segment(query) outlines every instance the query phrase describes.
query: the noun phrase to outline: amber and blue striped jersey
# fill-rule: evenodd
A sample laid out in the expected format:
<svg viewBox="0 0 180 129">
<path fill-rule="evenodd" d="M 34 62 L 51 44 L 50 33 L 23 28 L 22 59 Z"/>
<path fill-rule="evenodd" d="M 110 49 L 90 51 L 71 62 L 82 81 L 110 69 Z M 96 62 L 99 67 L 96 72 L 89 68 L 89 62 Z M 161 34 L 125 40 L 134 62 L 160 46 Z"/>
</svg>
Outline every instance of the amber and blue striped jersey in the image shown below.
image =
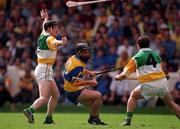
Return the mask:
<svg viewBox="0 0 180 129">
<path fill-rule="evenodd" d="M 123 74 L 128 75 L 136 70 L 137 77 L 140 83 L 144 83 L 159 79 L 165 77 L 165 73 L 163 71 L 161 67 L 161 59 L 159 55 L 155 52 L 153 51 L 149 48 L 141 48 L 138 53 L 134 56 L 132 58 L 129 62 L 125 67 L 123 71 Z"/>
<path fill-rule="evenodd" d="M 82 86 L 77 86 L 76 83 L 75 79 L 72 77 L 83 78 L 84 74 L 84 71 L 86 64 L 79 59 L 78 58 L 76 55 L 74 55 L 70 57 L 65 64 L 64 77 L 64 90 L 69 92 L 73 92 L 81 90 L 84 87 Z"/>
</svg>

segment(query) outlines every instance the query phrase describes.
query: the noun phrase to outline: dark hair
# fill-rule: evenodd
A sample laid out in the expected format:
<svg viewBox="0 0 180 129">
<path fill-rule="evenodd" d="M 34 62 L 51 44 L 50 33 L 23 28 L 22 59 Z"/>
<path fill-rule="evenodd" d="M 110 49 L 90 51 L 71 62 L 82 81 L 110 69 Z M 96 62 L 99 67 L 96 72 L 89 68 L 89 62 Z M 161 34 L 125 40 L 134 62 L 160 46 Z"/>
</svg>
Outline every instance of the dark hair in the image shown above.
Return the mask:
<svg viewBox="0 0 180 129">
<path fill-rule="evenodd" d="M 44 28 L 46 31 L 49 27 L 53 27 L 59 24 L 54 20 L 50 20 L 46 22 L 45 21 Z"/>
<path fill-rule="evenodd" d="M 88 50 L 90 53 L 90 48 L 88 44 L 86 43 L 78 43 L 77 45 L 76 43 L 75 49 L 76 53 L 76 57 L 80 59 L 82 62 L 87 63 L 91 56 L 91 55 L 86 56 L 82 54 L 85 50 Z"/>
<path fill-rule="evenodd" d="M 150 40 L 148 36 L 141 36 L 137 39 L 136 43 L 139 45 L 140 48 L 149 48 L 150 42 Z"/>
<path fill-rule="evenodd" d="M 86 43 L 77 43 L 75 47 L 75 50 L 77 55 L 83 51 L 84 50 L 90 50 L 90 48 L 88 44 Z"/>
</svg>

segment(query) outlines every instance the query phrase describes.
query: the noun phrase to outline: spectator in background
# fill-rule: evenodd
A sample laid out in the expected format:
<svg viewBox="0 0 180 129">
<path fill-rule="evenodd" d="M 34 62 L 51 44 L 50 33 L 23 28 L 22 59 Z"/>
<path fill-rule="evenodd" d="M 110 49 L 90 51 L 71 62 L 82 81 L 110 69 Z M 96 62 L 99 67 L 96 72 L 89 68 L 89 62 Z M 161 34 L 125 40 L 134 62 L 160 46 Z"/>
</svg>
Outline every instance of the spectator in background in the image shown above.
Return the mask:
<svg viewBox="0 0 180 129">
<path fill-rule="evenodd" d="M 112 22 L 112 27 L 109 28 L 108 33 L 109 38 L 116 38 L 117 40 L 118 37 L 123 35 L 122 28 L 121 27 L 118 19 L 114 19 L 113 24 Z"/>
<path fill-rule="evenodd" d="M 0 65 L 0 109 L 5 103 L 6 102 L 10 102 L 11 110 L 14 111 L 15 109 L 15 104 L 14 100 L 9 91 L 10 86 L 12 82 L 12 80 L 8 74 L 7 75 L 7 71 L 6 66 Z"/>
<path fill-rule="evenodd" d="M 124 38 L 122 42 L 122 45 L 119 45 L 117 50 L 117 54 L 120 56 L 122 55 L 120 54 L 124 51 L 127 51 L 128 53 L 128 57 L 131 57 L 133 55 L 134 51 L 134 50 L 133 46 L 129 45 L 129 42 L 127 38 Z"/>
<path fill-rule="evenodd" d="M 18 86 L 17 88 L 17 83 L 19 82 L 21 77 L 24 76 L 25 72 L 23 68 L 22 69 L 22 65 L 20 59 L 21 58 L 15 58 L 13 64 L 8 66 L 7 68 L 8 74 L 12 79 L 12 84 L 10 86 L 9 91 L 12 97 L 14 97 L 20 92 L 20 88 Z"/>
<path fill-rule="evenodd" d="M 172 92 L 172 95 L 175 102 L 176 103 L 180 105 L 180 68 L 178 71 L 178 79 Z"/>
<path fill-rule="evenodd" d="M 176 45 L 175 41 L 171 40 L 170 35 L 170 34 L 169 30 L 166 26 L 165 24 L 162 32 L 162 34 L 163 38 L 161 43 L 165 50 L 164 54 L 166 55 L 165 58 L 167 58 L 167 62 L 169 66 L 168 65 L 168 70 L 172 72 L 176 71 L 177 69 L 177 64 L 175 60 L 176 58 Z"/>
<path fill-rule="evenodd" d="M 129 45 L 129 42 L 127 38 L 124 38 L 122 42 L 122 45 L 119 45 L 117 51 L 117 53 L 120 57 L 121 55 L 122 50 L 123 51 L 127 51 L 128 52 L 128 56 L 131 57 L 133 53 L 134 49 L 133 46 Z"/>
<path fill-rule="evenodd" d="M 96 52 L 100 49 L 105 49 L 106 48 L 105 43 L 106 43 L 104 38 L 103 37 L 101 33 L 97 33 L 100 35 L 98 36 L 97 37 L 95 47 Z"/>
<path fill-rule="evenodd" d="M 167 53 L 167 57 L 169 61 L 173 59 L 175 55 L 176 49 L 176 45 L 175 41 L 171 40 L 170 37 L 169 29 L 167 28 L 166 27 L 163 31 L 163 32 L 162 46 L 164 46 L 168 54 Z"/>
<path fill-rule="evenodd" d="M 123 33 L 124 37 L 129 39 L 133 37 L 132 30 L 133 25 L 132 27 L 133 23 L 133 17 L 129 16 L 131 15 L 126 15 L 124 18 L 124 22 L 123 20 L 124 24 Z"/>
<path fill-rule="evenodd" d="M 120 81 L 120 82 L 115 80 L 114 78 L 111 83 L 110 86 L 110 95 L 107 102 L 110 104 L 116 105 L 120 104 L 122 105 L 126 105 L 130 94 L 130 89 L 128 85 L 129 85 L 129 81 L 127 80 Z M 110 74 L 113 79 L 114 77 L 116 73 L 112 74 L 114 73 Z M 117 72 L 119 73 L 123 70 L 122 69 Z"/>
<path fill-rule="evenodd" d="M 6 44 L 7 48 L 8 46 L 8 50 L 10 54 L 10 56 L 9 63 L 12 64 L 12 63 L 17 56 L 18 50 L 17 45 L 16 47 L 17 40 L 16 35 L 13 33 L 9 35 L 9 39 Z M 20 56 L 19 54 L 18 56 Z"/>
<path fill-rule="evenodd" d="M 92 33 L 93 29 L 91 28 L 93 28 L 91 22 L 90 21 L 86 21 L 84 24 L 83 32 L 84 32 L 87 42 L 89 42 L 90 41 L 92 37 Z"/>
<path fill-rule="evenodd" d="M 33 88 L 33 84 L 34 78 L 31 73 L 31 67 L 27 65 L 25 65 L 24 70 L 25 70 L 25 74 L 24 76 L 20 78 L 19 82 L 17 83 L 17 87 L 21 88 L 20 89 L 20 91 L 16 97 L 16 100 L 19 102 L 23 103 L 27 103 L 32 102 L 33 97 L 32 94 L 33 90 L 34 92 Z"/>
<path fill-rule="evenodd" d="M 98 10 L 96 16 L 100 18 L 100 24 L 105 25 L 106 25 L 108 19 L 107 14 L 106 8 L 104 6 L 100 5 L 98 8 Z"/>
<path fill-rule="evenodd" d="M 31 9 L 30 12 L 31 10 L 30 14 L 31 15 L 27 17 L 28 31 L 29 32 L 32 34 L 32 30 L 33 31 L 35 30 L 33 29 L 35 26 L 34 27 L 35 23 L 36 21 L 37 23 L 38 13 L 38 9 L 32 9 L 34 10 Z M 33 6 L 33 3 L 31 3 L 32 5 L 31 6 Z M 29 7 L 31 8 L 33 7 Z M 30 2 L 30 1 L 29 0 L 29 2 Z"/>
<path fill-rule="evenodd" d="M 151 39 L 150 47 L 153 51 L 157 51 L 158 53 L 158 48 L 156 40 L 156 36 L 155 32 L 151 31 L 153 32 L 150 32 L 149 36 L 152 40 Z"/>
<path fill-rule="evenodd" d="M 106 67 L 105 58 L 105 54 L 103 49 L 99 49 L 98 48 L 97 53 L 94 58 L 93 61 L 93 65 L 94 69 L 99 70 L 104 69 Z"/>
<path fill-rule="evenodd" d="M 163 60 L 167 62 L 168 64 L 168 60 L 167 53 L 168 55 L 166 48 L 164 46 L 160 46 L 159 48 L 159 52 L 160 56 L 162 59 Z"/>
<path fill-rule="evenodd" d="M 69 32 L 69 36 L 72 41 L 72 42 L 78 40 L 78 35 L 82 28 L 83 28 L 83 24 L 81 22 L 81 16 L 78 10 L 69 9 L 68 11 L 70 11 L 67 13 L 73 13 L 68 15 L 73 15 L 71 17 L 72 19 L 70 21 L 68 26 L 67 27 L 67 31 Z M 71 11 L 75 11 L 76 13 L 71 12 Z"/>
<path fill-rule="evenodd" d="M 127 64 L 130 58 L 129 59 L 128 52 L 125 50 L 121 52 L 121 56 L 119 56 L 116 62 L 116 68 L 123 67 Z"/>
<path fill-rule="evenodd" d="M 109 51 L 105 59 L 105 62 L 107 62 L 107 67 L 110 68 L 114 68 L 115 67 L 118 56 L 116 52 L 116 47 L 114 46 L 110 46 Z"/>
<path fill-rule="evenodd" d="M 63 7 L 63 3 L 59 0 L 52 0 L 52 4 L 51 13 L 54 15 L 58 15 L 56 16 L 60 17 L 65 13 L 65 9 Z"/>
<path fill-rule="evenodd" d="M 98 29 L 98 31 L 95 36 L 97 36 L 99 32 L 100 36 L 103 36 L 101 38 L 109 37 L 108 36 L 107 30 L 108 31 L 106 26 L 104 25 L 100 25 Z M 112 43 L 113 41 L 114 43 L 113 38 L 108 38 L 108 43 L 107 41 L 108 45 Z"/>
<path fill-rule="evenodd" d="M 93 11 L 92 10 L 92 6 L 90 5 L 85 5 L 87 6 L 82 6 L 82 10 L 80 10 L 81 12 L 81 23 L 86 23 L 84 22 L 89 21 L 92 25 L 95 21 L 96 16 L 95 16 Z"/>
<path fill-rule="evenodd" d="M 177 52 L 178 50 L 180 53 L 180 25 L 176 25 L 178 26 L 175 26 L 174 31 L 171 35 L 171 39 L 175 41 L 176 43 Z"/>
<path fill-rule="evenodd" d="M 104 74 L 102 75 L 96 79 L 98 83 L 98 85 L 94 88 L 102 94 L 103 103 L 105 104 L 108 99 L 108 95 L 110 90 L 109 89 L 110 84 L 112 79 L 108 74 Z"/>
<path fill-rule="evenodd" d="M 63 101 L 65 98 L 65 92 L 63 87 L 64 83 L 64 79 L 62 75 L 61 70 L 60 68 L 56 68 L 55 73 L 55 81 L 56 83 L 60 94 L 60 98 L 59 102 L 63 102 Z"/>
<path fill-rule="evenodd" d="M 0 28 L 4 27 L 5 17 L 5 11 L 2 9 L 0 9 Z"/>
<path fill-rule="evenodd" d="M 10 35 L 13 34 L 15 34 L 14 30 L 15 26 L 13 21 L 11 19 L 7 19 L 5 22 L 5 26 L 3 30 L 1 30 L 0 36 L 1 46 L 5 46 L 7 41 L 10 39 Z"/>
<path fill-rule="evenodd" d="M 155 35 L 154 44 L 154 46 L 151 45 L 151 49 L 155 51 L 160 54 L 160 50 L 162 46 L 162 42 L 161 44 L 162 40 L 162 37 L 159 35 Z"/>
</svg>

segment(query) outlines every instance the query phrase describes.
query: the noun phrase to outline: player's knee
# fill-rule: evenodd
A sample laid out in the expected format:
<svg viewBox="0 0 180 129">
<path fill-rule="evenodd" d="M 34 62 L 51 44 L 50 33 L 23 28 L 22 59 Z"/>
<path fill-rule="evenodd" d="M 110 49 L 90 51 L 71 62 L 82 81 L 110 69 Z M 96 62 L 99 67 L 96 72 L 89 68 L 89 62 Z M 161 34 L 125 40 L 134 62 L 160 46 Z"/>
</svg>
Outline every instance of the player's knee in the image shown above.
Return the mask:
<svg viewBox="0 0 180 129">
<path fill-rule="evenodd" d="M 41 101 L 44 103 L 48 103 L 48 98 L 42 97 L 41 96 Z"/>
<path fill-rule="evenodd" d="M 134 96 L 134 92 L 133 90 L 130 94 L 130 97 Z"/>
<path fill-rule="evenodd" d="M 103 98 L 102 97 L 102 94 L 101 93 L 97 91 L 96 93 L 96 97 L 99 99 Z"/>
<path fill-rule="evenodd" d="M 59 91 L 58 93 L 55 94 L 51 97 L 55 100 L 58 101 L 60 97 Z"/>
<path fill-rule="evenodd" d="M 166 94 L 168 95 L 164 96 L 164 98 L 162 99 L 164 103 L 168 106 L 172 106 L 174 102 L 173 99 L 170 94 Z"/>
<path fill-rule="evenodd" d="M 164 102 L 167 106 L 171 108 L 172 106 L 173 108 L 174 103 L 173 105 L 173 101 L 171 101 L 167 100 L 169 101 L 164 101 Z"/>
<path fill-rule="evenodd" d="M 172 107 L 174 103 L 172 99 L 163 99 L 163 101 L 167 106 Z"/>
<path fill-rule="evenodd" d="M 60 97 L 60 93 L 58 91 L 58 94 L 56 96 L 56 100 L 58 101 Z"/>
<path fill-rule="evenodd" d="M 133 91 L 132 91 L 130 95 L 130 99 L 131 98 L 137 99 L 137 92 Z"/>
</svg>

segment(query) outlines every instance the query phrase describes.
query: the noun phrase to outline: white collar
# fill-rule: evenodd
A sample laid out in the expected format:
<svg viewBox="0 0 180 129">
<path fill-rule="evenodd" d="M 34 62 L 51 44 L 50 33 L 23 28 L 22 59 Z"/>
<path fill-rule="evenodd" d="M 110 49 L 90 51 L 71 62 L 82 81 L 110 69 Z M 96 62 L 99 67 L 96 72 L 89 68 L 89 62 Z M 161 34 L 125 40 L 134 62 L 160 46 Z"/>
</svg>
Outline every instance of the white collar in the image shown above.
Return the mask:
<svg viewBox="0 0 180 129">
<path fill-rule="evenodd" d="M 138 51 L 151 51 L 151 49 L 149 48 L 142 48 Z"/>
</svg>

